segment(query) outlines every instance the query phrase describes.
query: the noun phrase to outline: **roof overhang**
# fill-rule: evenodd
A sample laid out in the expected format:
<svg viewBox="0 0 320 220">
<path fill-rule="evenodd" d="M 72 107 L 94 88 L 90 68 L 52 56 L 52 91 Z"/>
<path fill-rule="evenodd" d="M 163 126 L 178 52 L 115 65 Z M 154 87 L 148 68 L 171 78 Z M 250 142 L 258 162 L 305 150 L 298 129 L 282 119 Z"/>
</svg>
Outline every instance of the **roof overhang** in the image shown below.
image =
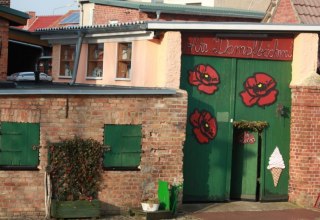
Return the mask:
<svg viewBox="0 0 320 220">
<path fill-rule="evenodd" d="M 150 21 L 146 22 L 140 21 L 141 22 L 110 24 L 106 25 L 84 26 L 74 26 L 54 28 L 44 29 L 39 29 L 36 33 L 40 35 L 42 40 L 46 40 L 53 44 L 75 44 L 81 32 L 85 34 L 84 43 L 92 43 L 125 41 L 144 40 L 153 39 L 157 32 L 167 31 L 196 32 L 210 32 L 235 35 L 236 34 L 244 34 L 248 35 L 261 33 L 262 34 L 286 34 L 309 33 L 320 33 L 320 25 L 288 24 L 251 23 L 245 22 L 241 23 L 223 22 L 178 22 Z"/>
<path fill-rule="evenodd" d="M 47 41 L 41 40 L 39 36 L 32 33 L 28 31 L 23 30 L 18 28 L 12 27 L 10 27 L 9 30 L 9 40 L 17 41 L 29 44 L 37 45 L 40 46 L 44 46 L 48 47 L 49 45 Z"/>
<path fill-rule="evenodd" d="M 224 22 L 155 22 L 151 21 L 146 23 L 146 30 L 165 30 L 188 31 L 206 31 L 225 32 L 240 33 L 238 32 L 255 33 L 320 33 L 320 25 L 314 25 L 292 24 L 284 24 L 250 23 L 245 23 L 247 22 L 242 23 Z"/>
<path fill-rule="evenodd" d="M 142 40 L 146 40 L 153 39 L 154 37 L 154 32 L 152 31 L 136 31 L 126 32 L 104 33 L 89 33 L 84 30 L 80 31 L 79 29 L 79 31 L 70 33 L 65 33 L 49 34 L 41 35 L 41 40 L 46 40 L 51 44 L 75 44 L 77 41 L 79 37 L 79 33 L 83 33 L 84 31 L 85 35 L 83 41 L 85 43 L 97 43 L 108 42 L 127 41 Z"/>
<path fill-rule="evenodd" d="M 36 84 L 31 82 L 21 83 L 15 83 L 7 82 L 7 88 L 2 89 L 0 84 L 0 96 L 7 95 L 62 95 L 174 95 L 178 92 L 174 89 L 166 88 L 159 88 L 137 87 L 113 86 L 86 85 L 82 84 L 76 84 L 72 85 L 55 83 L 51 84 L 44 83 Z"/>
<path fill-rule="evenodd" d="M 214 7 L 202 6 L 196 6 L 179 4 L 175 4 L 155 3 L 153 1 L 149 2 L 134 1 L 104 0 L 89 0 L 91 3 L 104 5 L 125 8 L 135 9 L 144 12 L 150 13 L 159 12 L 169 14 L 178 14 L 191 15 L 189 16 L 196 15 L 204 16 L 223 17 L 229 17 L 244 18 L 251 19 L 262 20 L 265 14 L 265 13 L 255 11 L 227 8 Z M 85 3 L 89 1 L 80 1 L 80 3 Z"/>
<path fill-rule="evenodd" d="M 9 25 L 14 26 L 20 25 L 24 25 L 26 24 L 28 19 L 29 19 L 29 15 L 25 13 L 8 7 L 0 5 L 0 18 L 3 18 L 9 21 Z"/>
<path fill-rule="evenodd" d="M 131 23 L 124 23 L 103 25 L 85 26 L 74 26 L 55 28 L 43 29 L 39 29 L 36 33 L 41 35 L 41 39 L 49 41 L 49 43 L 54 44 L 63 44 L 74 43 L 78 40 L 79 33 L 84 33 L 85 35 L 83 42 L 88 43 L 104 42 L 121 41 L 146 40 L 154 38 L 154 32 L 152 31 L 146 30 L 146 22 L 133 22 Z"/>
</svg>

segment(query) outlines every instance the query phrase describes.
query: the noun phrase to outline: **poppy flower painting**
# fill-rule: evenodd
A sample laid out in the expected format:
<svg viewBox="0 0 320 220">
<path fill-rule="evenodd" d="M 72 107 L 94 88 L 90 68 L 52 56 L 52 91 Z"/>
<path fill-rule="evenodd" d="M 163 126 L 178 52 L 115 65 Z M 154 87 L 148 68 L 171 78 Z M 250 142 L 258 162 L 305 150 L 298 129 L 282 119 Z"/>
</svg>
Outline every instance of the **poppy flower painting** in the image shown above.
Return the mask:
<svg viewBox="0 0 320 220">
<path fill-rule="evenodd" d="M 251 107 L 256 104 L 261 107 L 267 106 L 272 104 L 275 103 L 276 99 L 277 99 L 278 91 L 276 88 L 276 82 L 272 77 L 265 73 L 255 73 L 253 77 L 250 77 L 243 83 L 245 90 L 240 93 L 243 102 L 246 106 Z"/>
<path fill-rule="evenodd" d="M 202 144 L 205 144 L 214 139 L 217 133 L 217 124 L 216 120 L 209 112 L 205 111 L 201 111 L 200 113 L 198 109 L 195 109 L 193 113 L 191 114 L 190 118 L 190 122 L 193 127 L 193 132 L 198 142 Z"/>
<path fill-rule="evenodd" d="M 219 76 L 217 72 L 213 67 L 209 65 L 199 64 L 194 69 L 194 70 L 189 71 L 189 83 L 192 85 L 197 86 L 198 90 L 207 94 L 211 94 L 215 93 L 216 90 L 218 90 L 217 84 L 221 83 L 220 82 Z"/>
</svg>

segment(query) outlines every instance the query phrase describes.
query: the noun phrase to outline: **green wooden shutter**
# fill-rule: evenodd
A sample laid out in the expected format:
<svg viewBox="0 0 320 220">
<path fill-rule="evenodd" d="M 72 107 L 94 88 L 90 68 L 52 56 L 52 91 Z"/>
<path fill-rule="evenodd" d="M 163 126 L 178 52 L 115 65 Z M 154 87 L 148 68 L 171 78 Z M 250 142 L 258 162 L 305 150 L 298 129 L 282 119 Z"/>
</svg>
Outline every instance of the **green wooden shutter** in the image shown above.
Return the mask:
<svg viewBox="0 0 320 220">
<path fill-rule="evenodd" d="M 32 148 L 34 145 L 39 146 L 40 128 L 39 124 L 35 123 L 24 123 L 6 122 L 2 122 L 1 125 L 0 153 L 0 166 L 37 166 L 39 161 L 39 151 Z"/>
<path fill-rule="evenodd" d="M 142 125 L 106 125 L 104 131 L 104 144 L 110 146 L 110 151 L 106 152 L 104 156 L 104 167 L 135 167 L 139 166 L 140 162 L 141 146 L 141 131 Z"/>
</svg>

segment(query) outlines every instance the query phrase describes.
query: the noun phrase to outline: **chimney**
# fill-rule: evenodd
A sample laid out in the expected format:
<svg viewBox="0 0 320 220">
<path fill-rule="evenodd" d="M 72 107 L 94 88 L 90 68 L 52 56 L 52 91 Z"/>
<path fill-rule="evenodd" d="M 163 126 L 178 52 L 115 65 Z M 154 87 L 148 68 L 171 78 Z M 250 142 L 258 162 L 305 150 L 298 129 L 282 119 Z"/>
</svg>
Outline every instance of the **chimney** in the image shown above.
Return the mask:
<svg viewBox="0 0 320 220">
<path fill-rule="evenodd" d="M 10 0 L 0 0 L 0 5 L 3 6 L 10 7 Z"/>
<path fill-rule="evenodd" d="M 27 21 L 27 23 L 24 27 L 24 29 L 28 30 L 31 25 L 33 24 L 37 17 L 36 16 L 36 12 L 32 11 L 29 11 L 27 12 L 30 17 Z"/>
</svg>

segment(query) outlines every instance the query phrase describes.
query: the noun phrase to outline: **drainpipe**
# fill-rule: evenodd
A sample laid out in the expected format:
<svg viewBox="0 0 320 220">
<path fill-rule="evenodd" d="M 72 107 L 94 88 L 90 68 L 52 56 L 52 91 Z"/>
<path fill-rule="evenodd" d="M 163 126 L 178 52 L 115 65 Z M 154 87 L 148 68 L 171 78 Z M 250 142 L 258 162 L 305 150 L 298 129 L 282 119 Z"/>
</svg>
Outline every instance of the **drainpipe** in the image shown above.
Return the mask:
<svg viewBox="0 0 320 220">
<path fill-rule="evenodd" d="M 76 51 L 73 69 L 72 75 L 72 79 L 70 83 L 68 84 L 73 85 L 76 81 L 76 80 L 78 69 L 79 62 L 81 50 L 81 48 L 84 36 L 85 36 L 85 33 L 81 31 L 79 31 L 78 34 L 78 40 L 76 46 Z"/>
</svg>

